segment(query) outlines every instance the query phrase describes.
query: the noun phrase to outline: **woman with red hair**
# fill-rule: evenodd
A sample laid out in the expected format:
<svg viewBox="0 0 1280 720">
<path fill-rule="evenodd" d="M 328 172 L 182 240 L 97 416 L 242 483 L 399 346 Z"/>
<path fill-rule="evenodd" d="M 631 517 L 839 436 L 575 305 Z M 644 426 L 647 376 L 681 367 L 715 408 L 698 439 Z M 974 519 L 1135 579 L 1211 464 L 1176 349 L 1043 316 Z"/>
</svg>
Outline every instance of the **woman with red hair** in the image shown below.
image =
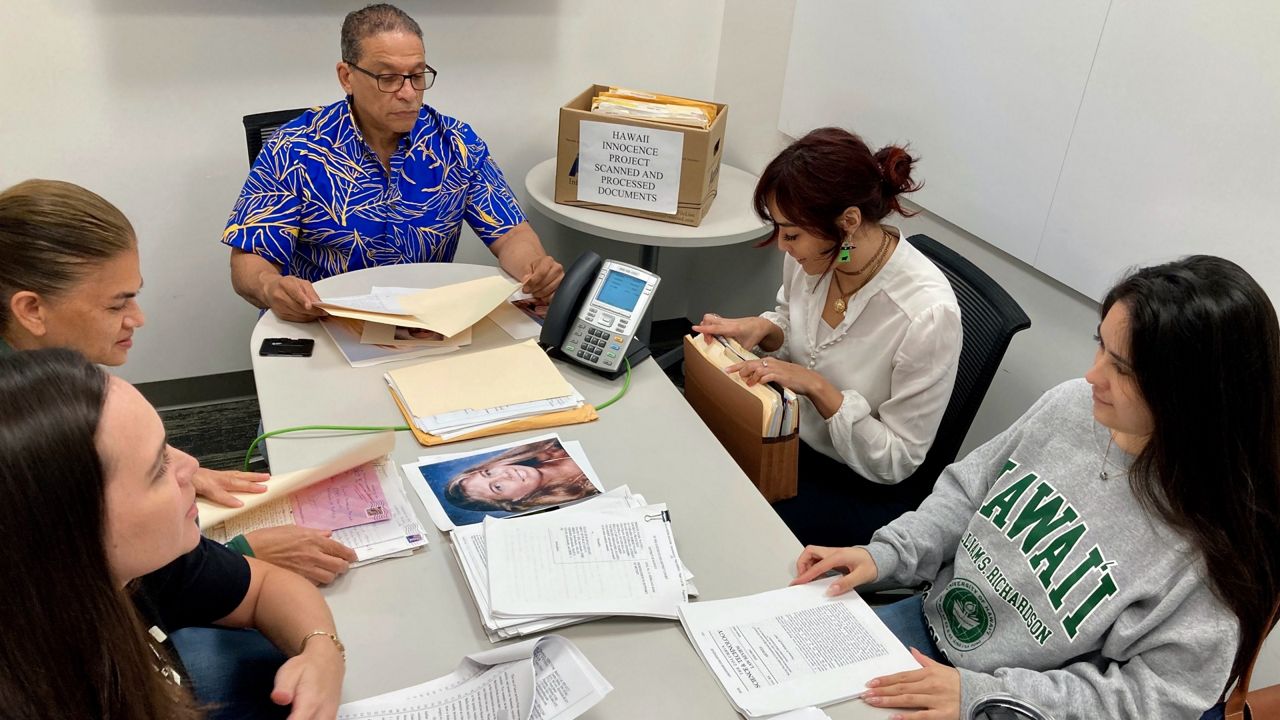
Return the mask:
<svg viewBox="0 0 1280 720">
<path fill-rule="evenodd" d="M 915 160 L 903 147 L 889 146 L 873 152 L 858 136 L 836 127 L 814 130 L 785 149 L 765 168 L 754 194 L 755 210 L 776 228 L 768 241 L 786 254 L 776 309 L 753 318 L 724 318 L 708 313 L 694 331 L 735 338 L 746 347 L 757 347 L 770 356 L 729 368 L 750 384 L 773 381 L 801 395 L 799 495 L 774 506 L 803 544 L 865 543 L 874 531 L 915 506 L 928 490 L 903 483 L 924 460 L 951 396 L 961 344 L 960 310 L 948 280 L 930 260 L 905 241 L 901 231 L 883 222 L 892 213 L 904 214 L 898 197 L 921 187 L 910 175 Z"/>
</svg>

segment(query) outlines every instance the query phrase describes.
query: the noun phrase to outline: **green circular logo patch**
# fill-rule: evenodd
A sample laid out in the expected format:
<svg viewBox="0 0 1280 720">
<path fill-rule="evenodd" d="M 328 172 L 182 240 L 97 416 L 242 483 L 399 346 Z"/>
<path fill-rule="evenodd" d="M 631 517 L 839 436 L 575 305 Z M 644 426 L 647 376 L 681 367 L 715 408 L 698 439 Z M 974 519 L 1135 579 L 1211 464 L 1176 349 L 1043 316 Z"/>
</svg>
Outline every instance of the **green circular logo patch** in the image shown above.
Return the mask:
<svg viewBox="0 0 1280 720">
<path fill-rule="evenodd" d="M 937 610 L 943 621 L 945 636 L 949 643 L 960 651 L 970 651 L 983 644 L 993 633 L 996 621 L 993 609 L 977 586 L 967 580 L 958 578 L 953 579 L 937 602 Z"/>
</svg>

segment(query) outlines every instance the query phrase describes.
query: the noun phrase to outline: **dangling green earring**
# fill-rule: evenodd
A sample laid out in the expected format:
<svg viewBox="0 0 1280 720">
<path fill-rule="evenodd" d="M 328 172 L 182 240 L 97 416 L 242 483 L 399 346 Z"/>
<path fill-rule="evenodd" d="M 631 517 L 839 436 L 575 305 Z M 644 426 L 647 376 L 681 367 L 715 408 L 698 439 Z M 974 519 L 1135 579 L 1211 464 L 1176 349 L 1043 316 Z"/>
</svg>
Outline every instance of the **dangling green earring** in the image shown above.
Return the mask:
<svg viewBox="0 0 1280 720">
<path fill-rule="evenodd" d="M 849 262 L 851 255 L 851 251 L 854 247 L 847 238 L 842 242 L 838 260 L 839 263 L 845 263 Z"/>
</svg>

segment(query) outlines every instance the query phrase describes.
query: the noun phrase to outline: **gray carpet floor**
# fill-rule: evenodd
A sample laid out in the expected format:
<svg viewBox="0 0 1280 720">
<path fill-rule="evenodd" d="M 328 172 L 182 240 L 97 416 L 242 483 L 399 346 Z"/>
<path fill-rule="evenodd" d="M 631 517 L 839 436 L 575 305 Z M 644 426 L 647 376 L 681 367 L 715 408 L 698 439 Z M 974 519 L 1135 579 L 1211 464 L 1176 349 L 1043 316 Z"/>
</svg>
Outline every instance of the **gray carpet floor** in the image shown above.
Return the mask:
<svg viewBox="0 0 1280 720">
<path fill-rule="evenodd" d="M 159 411 L 169 436 L 169 442 L 173 447 L 193 455 L 204 468 L 225 470 L 241 468 L 246 450 L 257 435 L 260 415 L 256 398 L 244 398 L 235 400 L 184 407 L 165 409 Z M 263 472 L 265 465 L 258 456 L 250 469 Z"/>
</svg>

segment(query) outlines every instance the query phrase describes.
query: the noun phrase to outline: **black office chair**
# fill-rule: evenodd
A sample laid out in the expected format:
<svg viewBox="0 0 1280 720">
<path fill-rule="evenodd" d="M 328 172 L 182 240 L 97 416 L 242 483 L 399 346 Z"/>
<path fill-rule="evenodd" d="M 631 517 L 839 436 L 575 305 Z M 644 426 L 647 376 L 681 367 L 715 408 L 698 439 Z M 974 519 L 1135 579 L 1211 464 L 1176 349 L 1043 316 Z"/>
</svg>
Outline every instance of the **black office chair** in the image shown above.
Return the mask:
<svg viewBox="0 0 1280 720">
<path fill-rule="evenodd" d="M 296 118 L 309 108 L 283 110 L 247 115 L 243 117 L 248 152 L 249 164 L 252 166 L 262 147 L 275 131 L 281 126 Z"/>
<path fill-rule="evenodd" d="M 910 483 L 919 501 L 928 495 L 941 471 L 955 460 L 1013 336 L 1031 326 L 1030 319 L 1014 299 L 983 271 L 959 254 L 926 235 L 913 235 L 906 240 L 933 261 L 950 281 L 961 311 L 963 338 L 957 374 L 952 394 L 934 441 L 922 464 L 905 483 Z"/>
</svg>

